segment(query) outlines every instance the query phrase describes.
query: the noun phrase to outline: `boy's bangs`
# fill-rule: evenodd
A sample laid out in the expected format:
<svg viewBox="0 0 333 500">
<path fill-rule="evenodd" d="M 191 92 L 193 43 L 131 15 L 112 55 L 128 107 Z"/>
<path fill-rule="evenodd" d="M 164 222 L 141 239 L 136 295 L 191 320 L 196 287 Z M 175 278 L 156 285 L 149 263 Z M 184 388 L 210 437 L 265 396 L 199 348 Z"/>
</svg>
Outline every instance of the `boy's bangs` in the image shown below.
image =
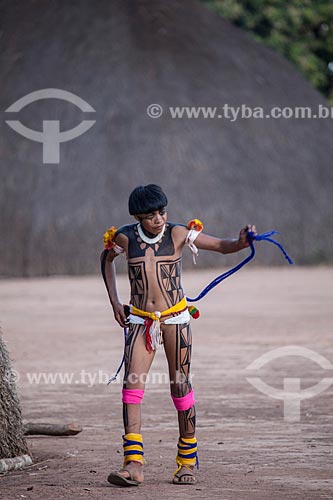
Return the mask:
<svg viewBox="0 0 333 500">
<path fill-rule="evenodd" d="M 130 196 L 129 201 L 129 211 L 131 215 L 142 214 L 148 214 L 159 210 L 167 206 L 168 201 L 166 196 L 160 187 L 156 185 L 148 185 L 146 186 L 139 186 L 133 190 Z"/>
</svg>

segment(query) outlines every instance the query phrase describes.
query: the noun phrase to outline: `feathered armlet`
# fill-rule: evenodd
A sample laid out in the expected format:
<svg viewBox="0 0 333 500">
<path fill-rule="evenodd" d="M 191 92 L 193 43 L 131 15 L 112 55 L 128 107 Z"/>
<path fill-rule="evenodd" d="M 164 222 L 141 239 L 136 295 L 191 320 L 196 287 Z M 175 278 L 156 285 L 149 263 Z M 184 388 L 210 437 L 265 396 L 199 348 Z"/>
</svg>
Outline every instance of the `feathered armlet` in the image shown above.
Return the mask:
<svg viewBox="0 0 333 500">
<path fill-rule="evenodd" d="M 115 243 L 114 238 L 117 231 L 117 229 L 114 225 L 105 232 L 103 238 L 105 250 L 110 250 L 112 249 L 116 254 L 124 253 L 124 249 Z"/>
<path fill-rule="evenodd" d="M 186 238 L 185 243 L 187 245 L 188 245 L 192 253 L 193 259 L 194 264 L 196 264 L 196 257 L 198 254 L 198 249 L 194 243 L 194 242 L 198 235 L 202 232 L 203 228 L 204 227 L 202 222 L 198 219 L 191 219 L 187 224 L 186 228 L 190 230 Z"/>
</svg>

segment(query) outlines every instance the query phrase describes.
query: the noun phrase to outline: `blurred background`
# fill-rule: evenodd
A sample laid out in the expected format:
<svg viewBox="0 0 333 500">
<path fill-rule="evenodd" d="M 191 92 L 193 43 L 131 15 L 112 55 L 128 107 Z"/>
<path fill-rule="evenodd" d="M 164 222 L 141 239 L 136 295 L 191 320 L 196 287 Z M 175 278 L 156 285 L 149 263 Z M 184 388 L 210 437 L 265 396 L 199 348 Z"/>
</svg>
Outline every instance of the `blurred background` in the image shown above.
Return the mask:
<svg viewBox="0 0 333 500">
<path fill-rule="evenodd" d="M 16 277 L 64 274 L 93 274 L 98 272 L 103 233 L 108 227 L 132 222 L 126 205 L 130 191 L 139 184 L 157 183 L 163 187 L 169 198 L 168 220 L 185 223 L 193 217 L 202 219 L 207 233 L 222 237 L 236 237 L 244 224 L 255 223 L 260 233 L 274 228 L 282 233 L 280 239 L 297 264 L 331 263 L 333 259 L 333 168 L 333 111 L 330 118 L 240 118 L 236 120 L 198 117 L 172 118 L 169 107 L 261 107 L 268 113 L 275 106 L 282 108 L 308 107 L 315 115 L 320 105 L 327 107 L 332 104 L 333 72 L 333 6 L 331 1 L 227 0 L 214 1 L 174 0 L 116 0 L 82 1 L 2 0 L 0 4 L 1 34 L 1 105 L 2 113 L 0 141 L 1 167 L 0 201 L 1 205 L 0 272 L 1 277 Z M 6 124 L 7 120 L 18 120 L 31 130 L 42 131 L 44 121 L 59 121 L 60 131 L 68 131 L 85 120 L 97 120 L 87 132 L 72 140 L 61 143 L 59 163 L 43 163 L 43 145 L 19 134 Z M 17 112 L 5 111 L 15 102 L 30 93 L 49 88 L 71 92 L 89 104 L 96 112 L 87 112 L 64 100 L 49 98 L 30 103 Z M 277 249 L 259 243 L 256 265 L 285 264 Z M 201 252 L 197 266 L 228 266 L 240 260 L 240 255 L 223 257 Z M 164 114 L 158 118 L 148 117 L 147 107 L 153 103 L 161 105 Z M 186 265 L 191 266 L 191 257 L 187 254 Z M 123 258 L 120 269 L 126 269 Z"/>
</svg>

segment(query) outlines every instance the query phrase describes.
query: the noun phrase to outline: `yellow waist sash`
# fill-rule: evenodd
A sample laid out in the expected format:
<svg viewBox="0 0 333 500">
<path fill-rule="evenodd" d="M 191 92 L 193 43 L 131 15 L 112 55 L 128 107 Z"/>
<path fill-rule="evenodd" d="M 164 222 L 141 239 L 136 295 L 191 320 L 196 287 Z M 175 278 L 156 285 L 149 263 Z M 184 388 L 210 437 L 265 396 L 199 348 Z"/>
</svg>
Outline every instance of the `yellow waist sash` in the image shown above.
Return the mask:
<svg viewBox="0 0 333 500">
<path fill-rule="evenodd" d="M 131 314 L 141 317 L 145 318 L 149 318 L 154 321 L 157 321 L 162 317 L 170 315 L 174 313 L 179 313 L 186 309 L 187 307 L 186 297 L 184 297 L 181 301 L 166 310 L 159 312 L 160 311 L 149 312 L 142 310 L 141 310 L 136 307 L 132 305 L 130 306 Z"/>
</svg>

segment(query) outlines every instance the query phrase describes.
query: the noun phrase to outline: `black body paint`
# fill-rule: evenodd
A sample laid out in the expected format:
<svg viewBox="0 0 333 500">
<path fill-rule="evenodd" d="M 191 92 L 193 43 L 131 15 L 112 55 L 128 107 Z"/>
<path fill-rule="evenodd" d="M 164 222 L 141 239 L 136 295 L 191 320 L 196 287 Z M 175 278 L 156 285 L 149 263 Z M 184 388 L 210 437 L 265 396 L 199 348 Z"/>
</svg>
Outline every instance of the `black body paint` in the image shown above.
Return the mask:
<svg viewBox="0 0 333 500">
<path fill-rule="evenodd" d="M 155 256 L 170 256 L 174 255 L 175 250 L 171 234 L 172 228 L 178 224 L 167 222 L 164 234 L 158 243 L 152 244 L 147 244 L 140 238 L 137 227 L 137 223 L 133 224 L 125 225 L 119 228 L 115 236 L 121 233 L 128 237 L 128 259 L 140 257 L 144 257 L 146 252 L 147 248 L 151 247 L 153 249 Z"/>
</svg>

